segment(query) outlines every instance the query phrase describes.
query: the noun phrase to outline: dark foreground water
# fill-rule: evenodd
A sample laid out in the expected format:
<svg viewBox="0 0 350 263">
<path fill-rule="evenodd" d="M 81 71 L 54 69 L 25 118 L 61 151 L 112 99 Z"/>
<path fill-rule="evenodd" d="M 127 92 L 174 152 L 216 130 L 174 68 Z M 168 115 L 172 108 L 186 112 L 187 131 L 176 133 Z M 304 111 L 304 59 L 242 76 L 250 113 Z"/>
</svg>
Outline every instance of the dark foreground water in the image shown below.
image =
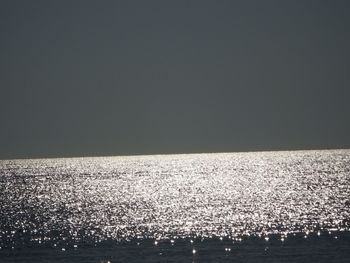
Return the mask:
<svg viewBox="0 0 350 263">
<path fill-rule="evenodd" d="M 0 162 L 0 262 L 232 262 L 350 262 L 350 149 L 329 151 L 307 151 L 173 155 L 55 159 L 17 160 L 5 160 Z"/>
</svg>

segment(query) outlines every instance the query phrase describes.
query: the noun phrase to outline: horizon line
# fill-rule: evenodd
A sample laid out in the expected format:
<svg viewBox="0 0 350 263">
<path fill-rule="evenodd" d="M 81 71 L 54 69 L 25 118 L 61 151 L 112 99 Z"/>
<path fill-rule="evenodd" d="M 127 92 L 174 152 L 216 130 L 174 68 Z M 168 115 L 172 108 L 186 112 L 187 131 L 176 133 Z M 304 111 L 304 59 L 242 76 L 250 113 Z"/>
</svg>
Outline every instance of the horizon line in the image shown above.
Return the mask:
<svg viewBox="0 0 350 263">
<path fill-rule="evenodd" d="M 97 155 L 75 156 L 50 157 L 38 157 L 30 158 L 32 157 L 1 159 L 0 160 L 1 161 L 5 161 L 26 160 L 30 160 L 53 159 L 68 159 L 91 158 L 97 158 L 120 157 L 134 157 L 151 156 L 174 155 L 188 155 L 211 154 L 218 154 L 241 153 L 249 153 L 272 152 L 286 152 L 309 151 L 321 151 L 344 150 L 350 150 L 350 148 L 323 148 L 315 149 L 317 148 L 313 148 L 311 149 L 293 149 L 285 150 L 287 149 L 273 150 L 255 150 L 241 151 L 225 152 L 227 151 L 219 152 L 193 152 L 185 153 L 187 152 L 175 153 L 160 153 L 138 154 L 133 154 L 111 155 L 101 155 L 97 156 Z"/>
</svg>

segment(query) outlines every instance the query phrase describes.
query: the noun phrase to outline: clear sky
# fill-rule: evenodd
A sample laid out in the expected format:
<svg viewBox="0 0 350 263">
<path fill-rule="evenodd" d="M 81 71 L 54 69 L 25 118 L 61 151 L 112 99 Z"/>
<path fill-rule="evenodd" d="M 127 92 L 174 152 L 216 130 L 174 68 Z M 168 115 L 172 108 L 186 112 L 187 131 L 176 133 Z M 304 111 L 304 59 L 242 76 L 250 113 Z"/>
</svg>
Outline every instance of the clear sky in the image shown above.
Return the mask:
<svg viewBox="0 0 350 263">
<path fill-rule="evenodd" d="M 0 8 L 0 159 L 15 158 L 174 153 L 301 149 L 350 148 L 350 1 L 294 0 L 190 1 L 148 1 L 95 1 L 37 0 L 33 1 L 1 0 Z"/>
</svg>

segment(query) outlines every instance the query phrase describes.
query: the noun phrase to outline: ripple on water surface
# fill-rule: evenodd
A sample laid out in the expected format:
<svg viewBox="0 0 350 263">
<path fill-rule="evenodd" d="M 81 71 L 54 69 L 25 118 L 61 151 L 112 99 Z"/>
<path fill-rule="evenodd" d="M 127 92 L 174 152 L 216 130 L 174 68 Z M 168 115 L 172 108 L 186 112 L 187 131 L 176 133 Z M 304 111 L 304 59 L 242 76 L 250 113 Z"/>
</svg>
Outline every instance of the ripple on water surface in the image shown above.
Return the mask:
<svg viewBox="0 0 350 263">
<path fill-rule="evenodd" d="M 0 248 L 5 249 L 48 247 L 64 249 L 75 249 L 88 245 L 97 246 L 102 243 L 142 240 L 150 240 L 155 247 L 169 239 L 178 246 L 177 240 L 207 239 L 212 240 L 217 238 L 228 239 L 232 242 L 241 239 L 246 236 L 257 237 L 264 241 L 277 234 L 282 243 L 293 233 L 301 233 L 305 237 L 315 234 L 349 230 L 350 200 L 350 150 L 334 150 L 332 151 L 308 151 L 167 155 L 57 159 L 9 160 L 0 161 Z M 197 248 L 190 246 L 189 253 L 198 255 Z M 223 252 L 232 253 L 231 247 L 224 247 Z"/>
</svg>

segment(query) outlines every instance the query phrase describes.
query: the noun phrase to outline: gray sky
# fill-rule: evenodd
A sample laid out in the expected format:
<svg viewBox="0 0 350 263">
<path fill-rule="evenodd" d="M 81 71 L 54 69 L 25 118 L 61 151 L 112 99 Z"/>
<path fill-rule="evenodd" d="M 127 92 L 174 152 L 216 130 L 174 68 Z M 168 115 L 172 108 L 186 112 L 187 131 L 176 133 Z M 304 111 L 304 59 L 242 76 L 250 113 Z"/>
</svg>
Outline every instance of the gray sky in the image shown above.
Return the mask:
<svg viewBox="0 0 350 263">
<path fill-rule="evenodd" d="M 0 159 L 13 158 L 171 153 L 299 149 L 350 148 L 350 1 L 279 1 L 223 1 L 129 1 L 38 1 L 1 0 L 0 6 Z"/>
</svg>

